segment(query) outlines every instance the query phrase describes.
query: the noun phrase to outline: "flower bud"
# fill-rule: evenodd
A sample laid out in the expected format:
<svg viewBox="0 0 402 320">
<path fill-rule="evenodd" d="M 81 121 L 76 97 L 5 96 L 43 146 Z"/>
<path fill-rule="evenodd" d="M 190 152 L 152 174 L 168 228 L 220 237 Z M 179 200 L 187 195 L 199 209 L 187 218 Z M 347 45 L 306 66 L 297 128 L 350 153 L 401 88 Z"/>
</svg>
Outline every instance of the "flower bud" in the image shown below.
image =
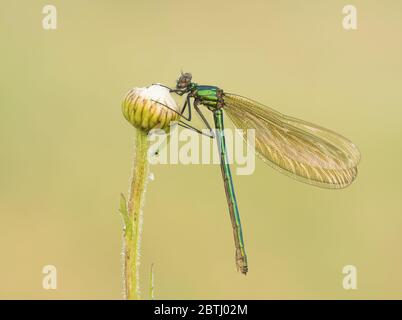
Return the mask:
<svg viewBox="0 0 402 320">
<path fill-rule="evenodd" d="M 153 129 L 161 129 L 168 133 L 169 131 L 171 122 L 180 120 L 179 109 L 175 101 L 167 88 L 157 85 L 153 85 L 146 88 L 133 88 L 125 96 L 122 106 L 122 112 L 127 121 L 137 128 L 148 132 Z"/>
</svg>

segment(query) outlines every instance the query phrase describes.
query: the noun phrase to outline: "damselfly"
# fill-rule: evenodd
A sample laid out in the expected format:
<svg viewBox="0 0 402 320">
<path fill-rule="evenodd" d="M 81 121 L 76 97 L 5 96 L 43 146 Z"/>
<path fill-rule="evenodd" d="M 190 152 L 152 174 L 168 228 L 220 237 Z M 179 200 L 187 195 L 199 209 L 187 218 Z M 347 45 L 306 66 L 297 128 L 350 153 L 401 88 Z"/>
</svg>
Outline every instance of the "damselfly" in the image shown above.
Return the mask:
<svg viewBox="0 0 402 320">
<path fill-rule="evenodd" d="M 223 111 L 229 116 L 235 126 L 243 131 L 245 140 L 247 141 L 247 129 L 255 129 L 255 152 L 262 160 L 284 174 L 303 182 L 320 187 L 334 189 L 343 188 L 351 184 L 357 175 L 357 165 L 360 159 L 360 154 L 356 146 L 346 138 L 334 132 L 317 125 L 308 122 L 284 115 L 260 103 L 239 95 L 228 93 L 215 86 L 202 85 L 192 82 L 192 75 L 188 73 L 182 73 L 174 89 L 167 87 L 172 92 L 181 96 L 186 95 L 184 104 L 179 114 L 183 120 L 192 121 L 192 108 L 197 112 L 208 129 L 210 138 L 216 138 L 219 148 L 221 169 L 234 236 L 236 251 L 235 257 L 237 269 L 246 274 L 248 270 L 247 258 L 243 238 L 240 217 L 231 174 L 225 140 L 224 132 Z M 214 131 L 199 107 L 200 105 L 204 106 L 213 113 L 214 123 Z M 203 134 L 205 133 L 180 119 L 179 125 Z M 187 115 L 183 115 L 187 108 Z"/>
</svg>

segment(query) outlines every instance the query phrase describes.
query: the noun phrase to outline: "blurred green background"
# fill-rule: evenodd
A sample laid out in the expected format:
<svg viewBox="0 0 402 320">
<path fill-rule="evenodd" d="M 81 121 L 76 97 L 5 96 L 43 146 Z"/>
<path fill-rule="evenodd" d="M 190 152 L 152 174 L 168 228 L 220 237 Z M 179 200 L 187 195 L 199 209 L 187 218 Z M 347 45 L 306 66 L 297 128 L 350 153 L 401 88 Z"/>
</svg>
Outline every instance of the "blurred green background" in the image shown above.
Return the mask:
<svg viewBox="0 0 402 320">
<path fill-rule="evenodd" d="M 215 165 L 158 165 L 151 168 L 156 178 L 149 185 L 145 207 L 141 273 L 143 294 L 146 298 L 150 264 L 155 263 L 155 294 L 158 299 L 239 298 L 249 299 L 292 298 L 402 298 L 402 225 L 401 194 L 402 188 L 401 149 L 402 11 L 401 1 L 354 1 L 358 15 L 358 30 L 346 32 L 342 27 L 344 1 L 201 1 L 77 1 L 50 1 L 58 9 L 58 30 L 47 31 L 42 28 L 42 9 L 49 1 L 2 0 L 0 4 L 0 281 L 0 298 L 31 298 L 44 299 L 79 298 L 122 299 L 121 241 L 122 225 L 118 210 L 120 192 L 126 192 L 132 163 L 134 129 L 122 118 L 120 104 L 129 88 L 158 82 L 173 85 L 181 69 L 192 72 L 195 82 L 216 85 L 262 102 L 282 112 L 317 123 L 341 133 L 357 144 L 362 154 L 358 179 L 350 188 L 338 191 L 324 190 L 299 183 L 280 174 L 257 160 L 255 175 L 234 177 L 251 272 L 245 277 L 235 271 L 233 239 L 219 167 Z M 342 267 L 349 264 L 356 265 L 358 273 L 358 290 L 345 291 L 342 286 Z M 42 267 L 49 264 L 58 267 L 58 289 L 47 291 L 42 288 Z"/>
</svg>

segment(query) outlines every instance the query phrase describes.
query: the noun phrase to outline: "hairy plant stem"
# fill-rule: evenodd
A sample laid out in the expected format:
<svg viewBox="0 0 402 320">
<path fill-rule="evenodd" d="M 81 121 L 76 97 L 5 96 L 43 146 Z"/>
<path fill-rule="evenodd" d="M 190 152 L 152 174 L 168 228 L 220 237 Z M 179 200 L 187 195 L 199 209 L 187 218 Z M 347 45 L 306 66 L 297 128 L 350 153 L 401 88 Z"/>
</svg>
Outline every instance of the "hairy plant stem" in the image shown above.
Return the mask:
<svg viewBox="0 0 402 320">
<path fill-rule="evenodd" d="M 125 201 L 124 196 L 122 196 L 120 212 L 122 213 L 125 226 L 124 231 L 124 268 L 125 296 L 127 300 L 140 299 L 139 271 L 140 259 L 140 247 L 142 228 L 142 208 L 144 204 L 145 194 L 149 172 L 149 164 L 147 158 L 149 143 L 146 132 L 137 129 L 136 133 L 134 163 L 133 165 L 127 202 Z"/>
</svg>

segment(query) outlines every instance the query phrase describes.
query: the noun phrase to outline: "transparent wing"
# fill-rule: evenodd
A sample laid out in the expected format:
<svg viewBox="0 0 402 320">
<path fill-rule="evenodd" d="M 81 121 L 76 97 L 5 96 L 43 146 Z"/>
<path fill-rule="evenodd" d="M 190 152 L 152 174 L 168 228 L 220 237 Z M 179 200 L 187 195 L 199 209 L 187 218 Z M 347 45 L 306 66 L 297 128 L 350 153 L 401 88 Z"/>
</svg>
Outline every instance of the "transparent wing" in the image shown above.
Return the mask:
<svg viewBox="0 0 402 320">
<path fill-rule="evenodd" d="M 244 138 L 247 139 L 247 129 L 255 129 L 255 152 L 262 160 L 283 173 L 303 182 L 326 188 L 343 188 L 352 183 L 357 174 L 357 165 L 360 159 L 360 154 L 356 146 L 347 139 L 332 131 L 308 122 L 284 115 L 253 100 L 234 94 L 225 93 L 224 98 L 225 105 L 224 110 L 237 128 L 243 130 Z"/>
</svg>

